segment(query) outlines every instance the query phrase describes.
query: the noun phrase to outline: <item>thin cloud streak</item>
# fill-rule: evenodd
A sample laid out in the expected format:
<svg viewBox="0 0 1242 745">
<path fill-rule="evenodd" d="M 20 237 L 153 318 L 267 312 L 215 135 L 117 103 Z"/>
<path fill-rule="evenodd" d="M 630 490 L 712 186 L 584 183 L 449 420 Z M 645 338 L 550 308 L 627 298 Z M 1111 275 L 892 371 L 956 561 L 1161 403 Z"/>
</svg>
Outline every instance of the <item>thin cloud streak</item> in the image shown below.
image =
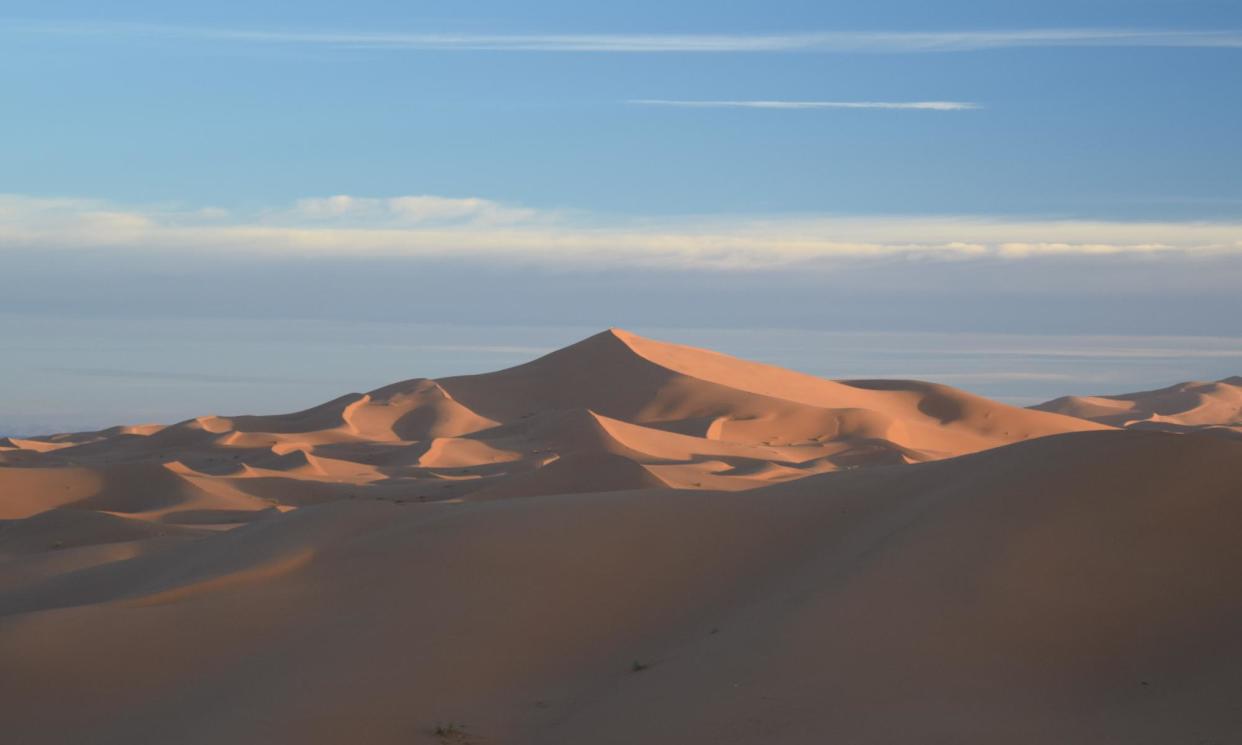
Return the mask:
<svg viewBox="0 0 1242 745">
<path fill-rule="evenodd" d="M 381 48 L 426 51 L 573 52 L 628 53 L 763 53 L 786 52 L 850 53 L 914 53 L 963 52 L 1010 48 L 1100 47 L 1242 48 L 1242 30 L 1185 30 L 1080 28 L 974 31 L 889 32 L 885 31 L 836 31 L 778 34 L 481 34 L 376 32 L 368 31 L 302 31 L 199 27 L 149 24 L 88 22 L 51 22 L 9 19 L 0 21 L 0 32 L 109 38 L 146 37 L 226 43 L 319 45 L 346 48 Z"/>
<path fill-rule="evenodd" d="M 690 100 L 636 99 L 626 102 L 632 105 L 643 106 L 689 108 L 724 108 L 792 110 L 853 109 L 910 110 L 956 111 L 982 109 L 980 105 L 968 102 L 934 101 L 897 102 L 857 101 L 799 101 L 765 100 L 702 101 Z"/>
</svg>

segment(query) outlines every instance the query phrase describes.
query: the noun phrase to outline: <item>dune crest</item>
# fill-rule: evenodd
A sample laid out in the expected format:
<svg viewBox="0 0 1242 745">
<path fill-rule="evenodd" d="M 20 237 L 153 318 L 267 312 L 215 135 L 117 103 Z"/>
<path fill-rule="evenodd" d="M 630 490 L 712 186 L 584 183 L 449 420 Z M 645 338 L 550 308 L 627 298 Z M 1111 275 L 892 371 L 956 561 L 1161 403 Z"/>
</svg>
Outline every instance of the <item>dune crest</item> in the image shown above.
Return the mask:
<svg viewBox="0 0 1242 745">
<path fill-rule="evenodd" d="M 1198 432 L 1242 439 L 1242 376 L 1234 376 L 1213 382 L 1184 382 L 1160 389 L 1122 394 L 1094 396 L 1066 396 L 1037 405 L 1032 409 L 1073 416 L 1111 426 L 1182 433 Z"/>
</svg>

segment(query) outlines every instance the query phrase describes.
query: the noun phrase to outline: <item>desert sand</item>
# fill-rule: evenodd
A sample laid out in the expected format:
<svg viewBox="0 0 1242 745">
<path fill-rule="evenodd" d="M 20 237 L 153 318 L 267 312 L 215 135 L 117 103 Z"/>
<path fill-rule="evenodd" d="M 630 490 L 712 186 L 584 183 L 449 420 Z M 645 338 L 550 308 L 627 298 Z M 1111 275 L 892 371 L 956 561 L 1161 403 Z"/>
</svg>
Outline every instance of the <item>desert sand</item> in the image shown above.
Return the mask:
<svg viewBox="0 0 1242 745">
<path fill-rule="evenodd" d="M 1237 397 L 1194 389 L 1172 413 L 1162 393 L 1126 398 L 1132 418 L 1097 411 L 1096 399 L 1059 399 L 1054 412 L 1016 408 L 937 384 L 912 381 L 833 381 L 611 330 L 521 366 L 483 375 L 410 380 L 285 416 L 206 416 L 176 424 L 0 441 L 0 707 L 8 740 L 22 743 L 826 743 L 1227 743 L 1242 738 L 1242 593 L 1242 540 L 1242 443 L 1198 431 L 1237 425 Z M 1177 413 L 1177 432 L 1139 431 L 1136 421 Z"/>
<path fill-rule="evenodd" d="M 1043 403 L 1033 409 L 1064 414 L 1118 427 L 1174 432 L 1197 432 L 1242 439 L 1242 375 L 1212 382 L 1189 381 L 1160 389 L 1115 395 L 1091 396 L 1067 396 Z"/>
</svg>

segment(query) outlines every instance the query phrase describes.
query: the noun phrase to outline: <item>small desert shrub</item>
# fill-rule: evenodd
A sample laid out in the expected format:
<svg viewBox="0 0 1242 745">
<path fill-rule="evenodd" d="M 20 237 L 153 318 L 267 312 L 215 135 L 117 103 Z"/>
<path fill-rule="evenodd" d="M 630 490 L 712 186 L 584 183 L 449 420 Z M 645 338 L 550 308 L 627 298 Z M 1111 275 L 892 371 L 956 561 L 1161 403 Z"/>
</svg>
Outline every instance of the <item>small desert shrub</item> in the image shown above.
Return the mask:
<svg viewBox="0 0 1242 745">
<path fill-rule="evenodd" d="M 449 743 L 461 743 L 466 741 L 465 725 L 449 722 L 447 723 L 437 724 L 433 730 L 433 734 L 444 742 Z"/>
</svg>

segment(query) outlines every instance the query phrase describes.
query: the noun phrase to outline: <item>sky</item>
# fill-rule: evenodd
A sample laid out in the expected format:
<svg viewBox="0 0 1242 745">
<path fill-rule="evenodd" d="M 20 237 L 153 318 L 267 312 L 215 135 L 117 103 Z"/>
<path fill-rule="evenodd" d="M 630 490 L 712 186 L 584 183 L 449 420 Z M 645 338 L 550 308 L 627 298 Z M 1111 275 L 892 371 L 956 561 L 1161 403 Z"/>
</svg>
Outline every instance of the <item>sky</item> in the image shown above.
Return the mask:
<svg viewBox="0 0 1242 745">
<path fill-rule="evenodd" d="M 476 2 L 464 4 L 215 1 L 0 1 L 0 358 L 0 432 L 83 427 L 137 419 L 172 420 L 210 411 L 277 411 L 405 377 L 493 369 L 611 325 L 837 376 L 924 376 L 1020 403 L 1051 393 L 1093 393 L 1242 372 L 1222 350 L 1242 335 L 1242 96 L 1242 3 L 1217 1 L 871 2 Z M 1085 350 L 1096 344 L 1126 351 L 1104 370 L 1098 356 L 1039 356 L 1050 347 Z M 979 340 L 1035 352 L 991 361 L 977 358 Z M 978 372 L 944 362 L 953 349 L 971 349 Z M 281 387 L 292 363 L 326 370 Z"/>
</svg>

